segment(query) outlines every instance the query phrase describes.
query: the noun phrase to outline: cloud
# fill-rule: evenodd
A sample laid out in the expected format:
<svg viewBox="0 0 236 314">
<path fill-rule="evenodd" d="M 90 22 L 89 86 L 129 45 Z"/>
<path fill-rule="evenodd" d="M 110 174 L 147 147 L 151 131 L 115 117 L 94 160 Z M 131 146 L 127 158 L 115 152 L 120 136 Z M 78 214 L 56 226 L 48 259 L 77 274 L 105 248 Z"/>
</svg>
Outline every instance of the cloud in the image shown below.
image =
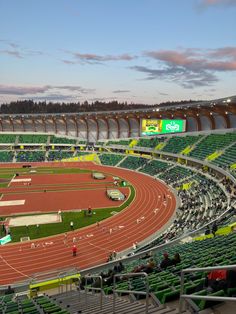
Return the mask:
<svg viewBox="0 0 236 314">
<path fill-rule="evenodd" d="M 165 96 L 169 96 L 169 94 L 168 93 L 160 92 L 159 91 L 159 95 Z"/>
<path fill-rule="evenodd" d="M 142 54 L 147 58 L 155 61 L 156 63 L 155 67 L 149 67 L 136 65 L 131 67 L 130 68 L 139 72 L 146 73 L 146 80 L 161 79 L 173 82 L 185 88 L 191 88 L 205 86 L 210 86 L 219 80 L 217 74 L 219 72 L 223 72 L 236 71 L 236 47 L 226 47 L 222 48 L 205 50 L 201 49 L 193 49 L 169 50 L 147 51 Z"/>
<path fill-rule="evenodd" d="M 0 50 L 0 54 L 11 56 L 17 58 L 22 59 L 24 58 L 22 53 L 21 52 L 16 50 L 12 50 L 4 49 L 5 50 Z"/>
<path fill-rule="evenodd" d="M 28 56 L 33 56 L 44 55 L 44 52 L 37 50 L 31 50 L 24 47 L 21 47 L 18 43 L 3 39 L 0 39 L 0 43 L 2 43 L 4 47 L 4 49 L 0 49 L 0 54 L 6 55 L 20 59 L 22 59 Z"/>
<path fill-rule="evenodd" d="M 113 93 L 128 93 L 131 91 L 129 90 L 114 90 Z"/>
<path fill-rule="evenodd" d="M 61 102 L 70 102 L 78 100 L 81 96 L 79 95 L 71 95 L 53 94 L 47 94 L 49 95 L 40 96 L 36 96 L 30 97 L 32 100 L 37 101 L 44 101 Z M 25 97 L 20 97 L 21 99 L 25 99 Z"/>
<path fill-rule="evenodd" d="M 74 61 L 62 59 L 61 61 L 66 64 L 71 65 L 73 65 L 77 63 Z"/>
<path fill-rule="evenodd" d="M 236 0 L 201 0 L 200 5 L 205 6 L 209 6 L 207 7 L 212 6 L 220 5 L 227 6 L 232 6 L 236 5 Z"/>
<path fill-rule="evenodd" d="M 133 56 L 127 53 L 122 54 L 118 55 L 101 55 L 89 53 L 81 54 L 83 53 L 66 51 L 64 52 L 68 53 L 73 56 L 73 60 L 63 60 L 61 61 L 67 64 L 73 64 L 77 63 L 84 64 L 101 64 L 105 62 L 116 61 L 129 61 L 133 60 L 138 57 L 137 56 Z"/>
<path fill-rule="evenodd" d="M 78 93 L 75 95 L 82 94 L 90 94 L 95 92 L 95 89 L 87 89 L 80 86 L 72 86 L 68 85 L 62 86 L 54 86 L 50 85 L 40 86 L 28 86 L 24 87 L 20 86 L 16 86 L 0 85 L 0 95 L 13 95 L 18 96 L 33 95 L 49 93 L 48 95 L 53 91 L 58 91 L 58 96 L 61 90 L 63 90 L 66 92 Z"/>
</svg>

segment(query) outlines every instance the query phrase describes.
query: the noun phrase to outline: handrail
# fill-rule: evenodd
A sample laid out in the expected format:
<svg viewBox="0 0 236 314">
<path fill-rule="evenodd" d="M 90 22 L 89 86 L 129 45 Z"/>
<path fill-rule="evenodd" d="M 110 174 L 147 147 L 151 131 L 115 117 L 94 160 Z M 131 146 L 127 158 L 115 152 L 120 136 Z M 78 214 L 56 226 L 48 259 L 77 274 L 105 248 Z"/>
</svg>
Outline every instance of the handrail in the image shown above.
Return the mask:
<svg viewBox="0 0 236 314">
<path fill-rule="evenodd" d="M 87 304 L 88 306 L 87 299 L 87 294 L 88 290 L 99 291 L 101 292 L 100 301 L 100 309 L 102 309 L 103 305 L 103 281 L 102 276 L 98 275 L 85 275 L 85 298 L 86 310 L 87 308 Z M 88 289 L 87 285 L 87 281 L 89 278 L 92 279 L 96 278 L 100 279 L 100 288 L 93 287 L 89 287 Z"/>
<path fill-rule="evenodd" d="M 179 313 L 182 313 L 183 308 L 185 300 L 186 299 L 192 299 L 218 301 L 236 301 L 236 297 L 232 297 L 212 296 L 203 296 L 191 294 L 189 295 L 184 294 L 184 274 L 189 273 L 191 273 L 200 271 L 204 271 L 223 270 L 221 269 L 228 270 L 236 270 L 236 265 L 232 265 L 228 266 L 221 266 L 209 267 L 191 268 L 183 269 L 181 272 L 181 277 L 180 296 L 179 309 Z"/>
<path fill-rule="evenodd" d="M 148 274 L 144 272 L 139 272 L 141 273 L 133 273 L 119 274 L 115 274 L 113 278 L 113 314 L 115 313 L 116 298 L 116 294 L 117 292 L 124 293 L 129 293 L 129 294 L 133 293 L 141 295 L 146 295 L 146 303 L 145 314 L 148 314 L 149 300 L 149 290 Z M 123 277 L 127 278 L 140 277 L 143 276 L 145 277 L 146 287 L 146 292 L 141 291 L 127 290 L 116 289 L 116 279 L 117 277 L 121 278 Z"/>
</svg>

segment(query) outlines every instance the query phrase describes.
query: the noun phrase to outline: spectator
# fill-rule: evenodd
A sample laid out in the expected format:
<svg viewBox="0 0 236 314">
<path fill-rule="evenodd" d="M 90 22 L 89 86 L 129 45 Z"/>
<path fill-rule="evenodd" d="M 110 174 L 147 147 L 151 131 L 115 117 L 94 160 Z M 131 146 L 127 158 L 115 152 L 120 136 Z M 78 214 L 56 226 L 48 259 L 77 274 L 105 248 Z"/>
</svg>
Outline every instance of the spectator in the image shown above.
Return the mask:
<svg viewBox="0 0 236 314">
<path fill-rule="evenodd" d="M 209 235 L 210 234 L 210 230 L 209 226 L 207 226 L 205 231 L 205 235 Z"/>
<path fill-rule="evenodd" d="M 118 265 L 115 265 L 114 268 L 114 272 L 117 273 L 122 272 L 124 269 L 124 267 L 121 261 L 119 261 Z"/>
<path fill-rule="evenodd" d="M 161 269 L 165 269 L 173 264 L 172 263 L 172 262 L 169 257 L 168 253 L 164 253 L 164 255 L 163 253 L 164 259 L 161 261 L 160 266 Z"/>
<path fill-rule="evenodd" d="M 172 260 L 172 265 L 176 265 L 175 266 L 181 262 L 181 259 L 179 253 L 175 253 L 174 258 Z"/>
<path fill-rule="evenodd" d="M 15 292 L 13 288 L 9 285 L 6 291 L 5 290 L 5 295 L 13 294 Z"/>
<path fill-rule="evenodd" d="M 226 270 L 222 270 L 224 269 L 220 270 L 214 270 L 210 272 L 207 276 L 206 280 L 206 284 L 209 288 L 209 289 L 214 292 L 224 289 L 222 290 L 226 290 L 227 289 L 226 272 L 227 274 Z"/>
<path fill-rule="evenodd" d="M 212 226 L 212 231 L 214 238 L 216 234 L 216 232 L 218 229 L 216 222 L 214 222 Z"/>
</svg>

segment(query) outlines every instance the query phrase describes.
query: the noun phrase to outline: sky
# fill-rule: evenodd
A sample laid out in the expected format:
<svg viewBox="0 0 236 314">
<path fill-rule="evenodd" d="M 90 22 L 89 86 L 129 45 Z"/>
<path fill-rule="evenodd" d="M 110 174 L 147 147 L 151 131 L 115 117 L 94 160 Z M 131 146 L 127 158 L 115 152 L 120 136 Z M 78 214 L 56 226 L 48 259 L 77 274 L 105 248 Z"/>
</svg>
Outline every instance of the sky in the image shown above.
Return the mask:
<svg viewBox="0 0 236 314">
<path fill-rule="evenodd" d="M 107 101 L 117 100 L 121 102 L 150 104 L 187 99 L 214 99 L 236 95 L 236 0 L 36 0 L 0 0 L 0 104 L 18 100 L 31 99 L 38 101 L 80 102 Z"/>
</svg>

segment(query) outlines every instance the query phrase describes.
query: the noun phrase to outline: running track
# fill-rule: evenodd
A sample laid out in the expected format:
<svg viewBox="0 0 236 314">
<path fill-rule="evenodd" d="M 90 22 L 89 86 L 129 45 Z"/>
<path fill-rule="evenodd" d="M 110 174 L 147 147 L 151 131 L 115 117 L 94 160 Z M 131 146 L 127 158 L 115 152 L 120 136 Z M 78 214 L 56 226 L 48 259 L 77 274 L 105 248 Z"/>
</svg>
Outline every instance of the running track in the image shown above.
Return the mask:
<svg viewBox="0 0 236 314">
<path fill-rule="evenodd" d="M 68 233 L 66 242 L 63 234 L 52 237 L 42 239 L 37 241 L 32 241 L 39 247 L 32 249 L 30 243 L 19 244 L 11 244 L 0 247 L 0 284 L 9 284 L 17 281 L 29 279 L 35 273 L 70 267 L 78 267 L 82 269 L 97 265 L 105 262 L 110 252 L 114 250 L 118 252 L 131 247 L 134 242 L 140 242 L 164 226 L 175 212 L 176 202 L 174 195 L 168 189 L 164 184 L 152 178 L 139 173 L 119 168 L 107 167 L 84 162 L 78 163 L 64 163 L 60 166 L 69 167 L 76 167 L 110 173 L 123 178 L 130 182 L 135 188 L 136 192 L 136 196 L 134 200 L 127 208 L 117 215 L 113 217 L 101 222 L 99 226 L 94 225 L 86 227 L 77 231 Z M 73 236 L 77 238 L 78 252 L 77 257 L 72 257 L 71 249 Z M 35 164 L 37 166 L 53 166 L 58 167 L 59 163 Z M 165 203 L 163 198 L 164 194 L 168 195 Z M 10 167 L 19 167 L 19 163 Z M 156 215 L 153 211 L 158 208 Z M 110 235 L 110 228 L 112 231 Z"/>
</svg>

